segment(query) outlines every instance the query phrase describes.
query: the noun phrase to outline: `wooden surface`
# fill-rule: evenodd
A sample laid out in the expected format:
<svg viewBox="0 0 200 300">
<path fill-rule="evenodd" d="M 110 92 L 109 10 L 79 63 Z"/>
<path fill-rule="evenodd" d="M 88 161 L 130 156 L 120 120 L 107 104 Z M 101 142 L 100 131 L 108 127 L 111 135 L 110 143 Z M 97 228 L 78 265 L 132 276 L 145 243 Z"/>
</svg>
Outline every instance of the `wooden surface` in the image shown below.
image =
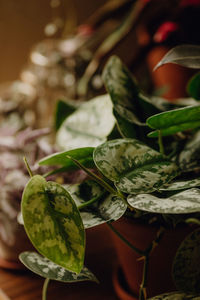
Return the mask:
<svg viewBox="0 0 200 300">
<path fill-rule="evenodd" d="M 116 265 L 116 255 L 108 232 L 105 227 L 100 227 L 100 228 L 89 232 L 87 236 L 86 266 L 96 275 L 100 282 L 100 284 L 89 282 L 85 282 L 69 284 L 52 281 L 49 284 L 47 300 L 79 300 L 83 299 L 92 300 L 118 300 L 114 292 L 112 282 L 112 275 Z M 19 271 L 0 269 L 0 287 L 8 296 L 12 300 L 42 300 L 42 288 L 44 279 L 32 273 L 27 270 Z"/>
</svg>

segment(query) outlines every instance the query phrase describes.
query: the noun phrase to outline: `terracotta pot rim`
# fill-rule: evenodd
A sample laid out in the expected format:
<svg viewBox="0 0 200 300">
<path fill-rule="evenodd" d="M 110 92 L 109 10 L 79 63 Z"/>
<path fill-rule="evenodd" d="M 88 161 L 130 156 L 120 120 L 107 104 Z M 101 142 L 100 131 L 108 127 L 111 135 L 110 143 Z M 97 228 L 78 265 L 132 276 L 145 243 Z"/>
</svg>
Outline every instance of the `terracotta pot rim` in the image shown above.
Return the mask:
<svg viewBox="0 0 200 300">
<path fill-rule="evenodd" d="M 125 285 L 127 285 L 124 279 L 123 272 L 122 270 L 119 266 L 114 270 L 112 278 L 115 292 L 119 299 L 124 300 L 138 300 L 138 298 L 135 294 L 135 297 L 129 290 L 128 292 L 128 287 Z"/>
</svg>

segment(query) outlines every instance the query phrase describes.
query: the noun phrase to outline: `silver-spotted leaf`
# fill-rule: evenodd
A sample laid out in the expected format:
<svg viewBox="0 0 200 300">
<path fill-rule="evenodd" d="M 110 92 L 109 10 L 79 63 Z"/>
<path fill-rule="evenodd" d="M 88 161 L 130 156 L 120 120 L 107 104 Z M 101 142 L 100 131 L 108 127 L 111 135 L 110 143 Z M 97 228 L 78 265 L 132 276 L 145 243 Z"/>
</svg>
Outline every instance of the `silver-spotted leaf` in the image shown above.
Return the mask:
<svg viewBox="0 0 200 300">
<path fill-rule="evenodd" d="M 165 158 L 158 152 L 145 145 L 139 141 L 134 139 L 119 139 L 115 140 L 109 141 L 97 147 L 94 151 L 94 160 L 97 167 L 106 177 L 115 182 L 115 185 L 123 192 L 133 194 L 148 192 L 151 192 L 159 188 L 168 182 L 177 175 L 177 166 Z"/>
<path fill-rule="evenodd" d="M 24 190 L 22 200 L 22 212 L 25 229 L 30 239 L 37 251 L 55 263 L 71 271 L 78 273 L 80 272 L 83 266 L 85 247 L 85 235 L 83 223 L 74 201 L 68 192 L 60 185 L 54 182 L 48 182 L 41 176 L 35 175 L 29 181 Z"/>
<path fill-rule="evenodd" d="M 67 189 L 72 196 L 78 207 L 91 199 L 95 198 L 99 200 L 89 206 L 84 208 L 79 211 L 81 215 L 85 229 L 93 227 L 104 223 L 110 221 L 114 221 L 118 220 L 122 216 L 123 216 L 128 206 L 123 202 L 121 198 L 111 195 L 103 190 L 96 182 L 92 181 L 87 181 L 79 185 L 72 185 L 67 187 Z"/>
<path fill-rule="evenodd" d="M 133 207 L 140 210 L 154 213 L 169 214 L 185 214 L 189 213 L 200 212 L 200 189 L 197 189 L 193 188 L 176 194 L 170 197 L 166 198 L 157 197 L 153 195 L 149 194 L 130 195 L 128 198 L 128 203 Z"/>
<path fill-rule="evenodd" d="M 107 137 L 111 132 L 115 124 L 115 119 L 112 113 L 112 103 L 110 99 L 109 95 L 104 95 L 95 98 L 83 104 L 73 113 L 64 121 L 57 133 L 56 138 L 56 142 L 59 147 L 63 150 L 69 150 L 81 147 L 94 147 L 100 144 L 105 141 Z"/>
<path fill-rule="evenodd" d="M 199 269 L 200 263 L 200 229 L 198 229 L 189 234 L 181 244 L 176 254 L 175 259 L 173 265 L 173 269 L 172 271 L 175 284 L 178 290 L 183 291 L 187 293 L 200 293 L 200 267 Z"/>
<path fill-rule="evenodd" d="M 70 282 L 91 281 L 98 282 L 98 281 L 94 274 L 89 270 L 85 267 L 83 267 L 83 268 L 79 274 L 75 273 L 76 272 L 71 272 L 60 266 L 54 263 L 46 258 L 35 252 L 31 252 L 27 251 L 22 253 L 21 253 L 19 257 L 20 261 L 29 269 L 33 272 L 45 278 L 49 278 L 49 279 L 58 281 L 72 283 Z"/>
<path fill-rule="evenodd" d="M 162 191 L 174 191 L 187 189 L 200 186 L 200 178 L 195 178 L 195 179 L 179 181 L 175 181 L 171 183 L 170 183 L 165 186 L 159 189 Z"/>
<path fill-rule="evenodd" d="M 180 168 L 184 171 L 191 171 L 195 169 L 199 168 L 200 162 L 200 131 L 197 131 L 193 136 L 191 139 L 189 139 L 179 156 L 178 160 Z"/>
<path fill-rule="evenodd" d="M 160 295 L 154 297 L 147 300 L 200 300 L 200 296 L 196 295 L 191 295 L 186 293 L 182 293 L 182 292 L 177 291 L 175 292 L 167 293 Z"/>
<path fill-rule="evenodd" d="M 166 54 L 156 66 L 154 69 L 156 69 L 161 66 L 167 63 L 173 63 L 181 65 L 187 67 L 191 68 L 198 69 L 200 68 L 200 46 L 198 45 L 181 45 L 173 48 Z"/>
<path fill-rule="evenodd" d="M 153 129 L 160 130 L 163 137 L 164 136 L 171 135 L 176 133 L 179 132 L 196 128 L 200 127 L 200 105 L 195 105 L 197 106 L 182 107 L 184 108 L 175 109 L 170 111 L 160 113 L 156 115 L 149 117 L 146 122 L 148 126 L 152 128 Z M 157 137 L 159 132 L 155 131 L 157 132 L 153 132 L 148 135 L 150 137 Z"/>
</svg>

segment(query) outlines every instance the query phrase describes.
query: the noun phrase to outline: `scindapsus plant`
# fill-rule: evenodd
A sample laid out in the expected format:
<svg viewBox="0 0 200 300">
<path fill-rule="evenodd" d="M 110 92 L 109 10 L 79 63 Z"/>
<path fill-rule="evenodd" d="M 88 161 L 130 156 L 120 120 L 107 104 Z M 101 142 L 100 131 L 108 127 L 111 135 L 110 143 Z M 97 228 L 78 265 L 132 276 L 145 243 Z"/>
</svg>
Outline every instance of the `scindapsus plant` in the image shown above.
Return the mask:
<svg viewBox="0 0 200 300">
<path fill-rule="evenodd" d="M 71 110 L 69 115 L 67 111 L 68 103 L 64 103 L 67 118 L 57 128 L 57 142 L 64 151 L 49 156 L 39 162 L 40 165 L 54 165 L 56 169 L 52 173 L 66 172 L 80 168 L 88 174 L 89 178 L 80 184 L 63 186 L 45 179 L 49 174 L 42 176 L 31 174 L 31 178 L 24 190 L 22 200 L 22 213 L 26 231 L 32 243 L 40 254 L 27 252 L 21 254 L 20 259 L 28 268 L 46 278 L 43 296 L 46 300 L 46 287 L 49 279 L 61 280 L 69 282 L 79 280 L 96 280 L 95 276 L 84 267 L 85 231 L 89 228 L 106 222 L 122 241 L 141 257 L 143 261 L 143 272 L 142 281 L 136 297 L 142 300 L 154 296 L 150 299 L 199 299 L 200 287 L 200 187 L 200 105 L 197 99 L 192 98 L 180 99 L 172 103 L 157 97 L 148 97 L 141 92 L 134 78 L 118 57 L 114 56 L 109 59 L 104 69 L 102 77 L 108 94 L 96 98 Z M 182 226 L 188 228 L 190 232 L 178 246 L 172 268 L 172 275 L 177 291 L 161 291 L 170 293 L 159 296 L 153 295 L 148 295 L 148 280 L 151 276 L 148 269 L 152 254 L 160 246 L 168 229 L 173 231 Z M 114 228 L 114 222 L 124 216 L 149 227 L 154 226 L 157 233 L 146 249 L 140 249 L 135 244 L 131 243 Z M 187 49 L 177 54 L 175 49 L 175 55 L 180 56 L 187 66 L 199 68 L 200 47 L 190 47 L 189 52 L 191 56 L 187 59 Z M 190 82 L 190 90 L 195 91 Z M 192 51 L 195 55 L 191 58 Z"/>
</svg>

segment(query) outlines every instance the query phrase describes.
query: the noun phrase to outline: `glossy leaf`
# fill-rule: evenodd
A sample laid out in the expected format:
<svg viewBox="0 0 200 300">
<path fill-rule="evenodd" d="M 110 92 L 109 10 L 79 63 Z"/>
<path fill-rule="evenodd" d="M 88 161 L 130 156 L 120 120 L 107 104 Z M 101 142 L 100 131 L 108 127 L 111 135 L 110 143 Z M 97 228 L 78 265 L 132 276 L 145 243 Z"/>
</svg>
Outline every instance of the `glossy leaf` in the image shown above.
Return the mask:
<svg viewBox="0 0 200 300">
<path fill-rule="evenodd" d="M 162 191 L 174 191 L 187 189 L 200 186 L 200 178 L 195 178 L 195 179 L 179 181 L 175 181 L 171 183 L 170 183 L 165 186 L 159 189 Z"/>
<path fill-rule="evenodd" d="M 159 188 L 176 176 L 177 172 L 177 166 L 165 158 L 158 152 L 145 145 L 139 141 L 134 139 L 119 139 L 115 140 L 109 141 L 97 147 L 94 151 L 94 160 L 97 167 L 106 177 L 115 182 L 116 187 L 123 192 L 132 194 L 148 192 L 151 192 Z"/>
<path fill-rule="evenodd" d="M 77 107 L 75 105 L 75 100 L 74 103 L 72 101 L 68 101 L 58 100 L 56 104 L 55 117 L 55 129 L 58 130 L 65 119 L 77 109 Z"/>
<path fill-rule="evenodd" d="M 200 46 L 194 45 L 180 45 L 182 46 L 177 46 L 171 49 L 161 60 L 156 66 L 154 69 L 155 70 L 161 66 L 168 63 L 173 63 L 181 65 L 187 67 L 191 68 L 198 69 L 200 68 Z"/>
<path fill-rule="evenodd" d="M 189 95 L 195 99 L 200 100 L 200 72 L 196 74 L 190 79 L 190 80 L 187 86 L 187 91 Z"/>
<path fill-rule="evenodd" d="M 96 182 L 92 181 L 86 181 L 80 185 L 76 185 L 68 186 L 67 189 L 73 198 L 76 203 L 78 207 L 91 199 L 99 197 L 99 200 L 79 211 L 81 215 L 85 229 L 99 225 L 109 221 L 114 221 L 118 220 L 122 216 L 123 216 L 128 206 L 123 202 L 121 198 L 114 196 L 104 192 L 102 188 Z"/>
<path fill-rule="evenodd" d="M 134 208 L 144 211 L 155 213 L 168 214 L 185 214 L 197 212 L 200 212 L 200 189 L 198 189 L 192 188 L 194 189 L 189 189 L 176 194 L 170 197 L 166 198 L 160 198 L 150 194 L 140 194 L 135 196 L 131 195 L 127 199 L 129 204 Z"/>
<path fill-rule="evenodd" d="M 77 169 L 77 167 L 73 162 L 72 160 L 67 157 L 68 156 L 72 157 L 78 160 L 85 166 L 89 168 L 90 168 L 94 167 L 93 156 L 94 147 L 87 147 L 85 148 L 80 148 L 68 151 L 59 152 L 48 156 L 42 159 L 38 162 L 40 166 L 41 165 L 58 166 L 63 166 L 65 170 L 64 171 Z"/>
<path fill-rule="evenodd" d="M 147 300 L 200 300 L 200 296 L 196 295 L 190 295 L 186 293 L 182 293 L 182 292 L 177 291 L 175 292 L 167 293 L 160 295 L 154 297 Z"/>
<path fill-rule="evenodd" d="M 181 244 L 176 254 L 173 266 L 173 276 L 176 287 L 180 290 L 189 293 L 200 293 L 200 267 L 199 269 L 200 261 L 200 229 L 198 229 L 189 234 L 186 238 Z"/>
<path fill-rule="evenodd" d="M 100 144 L 105 141 L 107 137 L 112 131 L 114 127 L 115 123 L 115 119 L 112 113 L 112 103 L 110 99 L 109 95 L 104 95 L 95 98 L 81 105 L 79 109 L 78 109 L 65 120 L 60 128 L 57 133 L 56 142 L 59 147 L 64 150 L 68 150 L 75 149 L 81 147 L 94 147 Z"/>
<path fill-rule="evenodd" d="M 179 156 L 178 159 L 178 163 L 181 169 L 186 172 L 186 171 L 192 171 L 199 168 L 200 164 L 200 131 L 197 131 L 191 139 L 189 139 Z"/>
<path fill-rule="evenodd" d="M 85 246 L 85 237 L 83 224 L 78 210 L 70 194 L 59 184 L 52 182 L 48 182 L 41 176 L 35 175 L 29 181 L 24 190 L 22 200 L 22 212 L 25 229 L 31 241 L 39 253 L 40 253 L 55 263 L 71 271 L 78 273 L 80 272 L 83 266 Z"/>
<path fill-rule="evenodd" d="M 160 130 L 163 136 L 165 136 L 177 133 L 182 131 L 196 128 L 200 127 L 200 105 L 196 106 L 193 106 L 176 109 L 171 111 L 163 112 L 159 114 L 153 116 L 147 119 L 147 125 L 152 128 L 158 130 Z M 153 137 L 159 136 L 157 132 L 153 132 L 148 135 L 148 136 Z"/>
<path fill-rule="evenodd" d="M 79 274 L 74 273 L 69 271 L 62 267 L 56 264 L 44 257 L 35 252 L 30 252 L 26 251 L 26 252 L 21 253 L 19 257 L 20 261 L 30 270 L 38 275 L 39 275 L 45 278 L 49 278 L 49 279 L 58 281 L 71 283 L 74 282 L 87 281 L 91 281 L 98 282 L 98 281 L 94 274 L 89 270 L 85 267 L 83 267 L 83 268 Z"/>
</svg>

